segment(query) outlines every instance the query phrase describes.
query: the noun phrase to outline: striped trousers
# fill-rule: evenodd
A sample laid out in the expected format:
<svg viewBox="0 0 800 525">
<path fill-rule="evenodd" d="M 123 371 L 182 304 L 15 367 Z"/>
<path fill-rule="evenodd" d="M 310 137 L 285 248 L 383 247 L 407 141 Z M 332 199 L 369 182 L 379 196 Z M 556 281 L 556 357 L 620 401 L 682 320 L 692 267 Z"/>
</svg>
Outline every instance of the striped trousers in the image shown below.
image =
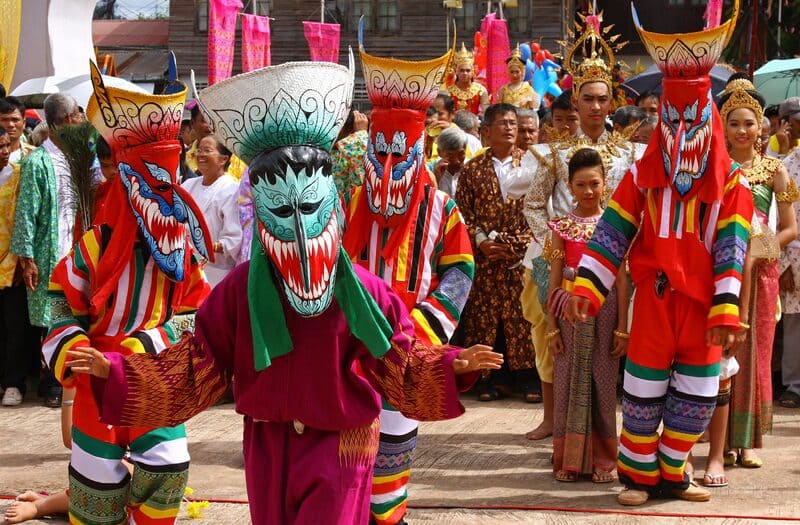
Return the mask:
<svg viewBox="0 0 800 525">
<path fill-rule="evenodd" d="M 385 401 L 380 414 L 380 440 L 373 474 L 370 504 L 371 523 L 378 525 L 394 525 L 405 517 L 408 496 L 407 489 L 416 442 L 418 427 L 418 422 L 407 418 L 390 406 Z"/>
<path fill-rule="evenodd" d="M 659 298 L 652 280 L 638 284 L 636 292 L 627 360 L 624 375 L 624 390 L 622 406 L 623 422 L 618 454 L 618 473 L 620 481 L 630 488 L 651 491 L 667 488 L 688 488 L 688 480 L 684 480 L 684 467 L 689 452 L 708 426 L 715 406 L 719 382 L 721 346 L 706 346 L 706 323 L 708 309 L 696 301 L 668 287 Z M 658 429 L 663 422 L 663 430 L 659 436 Z"/>
<path fill-rule="evenodd" d="M 82 376 L 78 381 L 73 416 L 71 459 L 69 467 L 69 523 L 84 525 L 113 525 L 125 523 L 167 525 L 176 521 L 188 477 L 189 456 L 184 425 L 152 429 L 128 427 L 113 427 L 100 423 L 97 407 L 88 381 Z M 127 453 L 133 466 L 132 476 L 122 460 Z"/>
</svg>

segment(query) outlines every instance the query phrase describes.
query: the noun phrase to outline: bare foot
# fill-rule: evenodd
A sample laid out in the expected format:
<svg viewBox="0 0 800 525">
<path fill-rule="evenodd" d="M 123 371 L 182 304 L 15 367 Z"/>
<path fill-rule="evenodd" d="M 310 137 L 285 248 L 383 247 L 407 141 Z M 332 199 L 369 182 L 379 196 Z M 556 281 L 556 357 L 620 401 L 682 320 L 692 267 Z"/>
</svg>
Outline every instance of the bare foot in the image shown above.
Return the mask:
<svg viewBox="0 0 800 525">
<path fill-rule="evenodd" d="M 540 425 L 531 431 L 525 434 L 526 439 L 531 440 L 539 440 L 544 439 L 552 435 L 552 422 L 542 422 Z"/>
<path fill-rule="evenodd" d="M 612 472 L 607 471 L 597 468 L 596 468 L 592 475 L 592 482 L 597 483 L 607 483 L 612 482 L 616 479 Z"/>
<path fill-rule="evenodd" d="M 17 501 L 34 502 L 41 499 L 45 499 L 46 495 L 29 490 L 20 494 L 15 498 Z"/>
<path fill-rule="evenodd" d="M 5 523 L 12 524 L 21 523 L 36 518 L 38 513 L 38 510 L 34 502 L 28 501 L 13 501 L 5 512 Z"/>
</svg>

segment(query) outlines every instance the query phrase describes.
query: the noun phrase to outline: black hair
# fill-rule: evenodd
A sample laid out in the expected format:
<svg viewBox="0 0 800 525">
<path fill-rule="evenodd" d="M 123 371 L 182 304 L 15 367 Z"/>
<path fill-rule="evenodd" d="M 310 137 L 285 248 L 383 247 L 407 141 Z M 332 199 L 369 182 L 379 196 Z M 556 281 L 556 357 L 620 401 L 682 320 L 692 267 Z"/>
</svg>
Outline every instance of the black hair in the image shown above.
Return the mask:
<svg viewBox="0 0 800 525">
<path fill-rule="evenodd" d="M 201 111 L 198 103 L 195 103 L 194 107 L 193 105 L 190 111 L 191 121 L 195 121 L 197 118 L 201 113 Z"/>
<path fill-rule="evenodd" d="M 747 73 L 743 72 L 735 72 L 728 78 L 726 82 L 726 86 L 728 85 L 735 80 L 741 80 L 741 79 L 745 80 L 752 81 L 751 77 Z"/>
<path fill-rule="evenodd" d="M 429 117 L 437 114 L 438 112 L 434 106 L 429 106 L 429 107 L 426 112 L 426 117 Z"/>
<path fill-rule="evenodd" d="M 647 115 L 644 109 L 634 106 L 628 105 L 626 106 L 622 106 L 616 109 L 612 117 L 612 124 L 625 128 L 633 124 L 644 120 Z"/>
<path fill-rule="evenodd" d="M 96 154 L 99 159 L 108 159 L 112 157 L 112 151 L 109 145 L 104 138 L 101 136 L 96 139 Z"/>
<path fill-rule="evenodd" d="M 26 108 L 22 102 L 18 98 L 11 96 L 7 96 L 9 97 L 0 98 L 0 114 L 6 114 L 11 113 L 15 110 L 19 111 L 20 115 L 24 117 L 25 112 Z"/>
<path fill-rule="evenodd" d="M 483 126 L 488 127 L 492 125 L 496 117 L 511 112 L 513 112 L 516 116 L 517 112 L 517 108 L 511 104 L 505 103 L 497 103 L 499 104 L 494 104 L 487 107 L 484 113 L 484 118 L 482 124 Z"/>
<path fill-rule="evenodd" d="M 1 83 L 0 84 L 0 98 L 2 98 L 6 97 L 6 90 L 5 86 Z"/>
<path fill-rule="evenodd" d="M 4 128 L 0 126 L 0 137 L 1 137 L 7 134 L 7 132 Z"/>
<path fill-rule="evenodd" d="M 570 111 L 575 111 L 576 109 L 572 101 L 572 89 L 563 91 L 558 97 L 557 96 L 551 105 L 551 112 L 555 111 L 556 109 Z"/>
<path fill-rule="evenodd" d="M 191 126 L 191 120 L 189 119 L 183 119 L 181 123 L 181 131 Z"/>
<path fill-rule="evenodd" d="M 637 106 L 643 101 L 649 98 L 655 98 L 660 103 L 660 95 L 658 92 L 651 90 L 646 90 L 638 95 L 635 100 L 635 105 Z"/>
<path fill-rule="evenodd" d="M 568 180 L 571 184 L 574 174 L 579 170 L 587 168 L 599 168 L 605 180 L 605 168 L 601 156 L 595 149 L 589 148 L 581 148 L 574 153 L 570 159 L 568 165 Z"/>
<path fill-rule="evenodd" d="M 538 111 L 539 116 L 540 126 L 546 124 L 552 124 L 552 110 L 550 107 L 546 107 L 542 106 Z"/>
<path fill-rule="evenodd" d="M 266 179 L 269 184 L 274 184 L 277 180 L 277 176 L 285 179 L 287 167 L 291 167 L 295 173 L 306 167 L 307 173 L 322 168 L 323 176 L 331 176 L 332 161 L 329 152 L 314 146 L 306 145 L 292 145 L 276 148 L 259 154 L 249 163 L 249 173 L 250 181 L 253 186 L 261 179 Z"/>
<path fill-rule="evenodd" d="M 779 106 L 778 104 L 774 104 L 766 107 L 764 111 L 764 116 L 768 118 L 777 117 L 779 117 Z"/>
<path fill-rule="evenodd" d="M 442 100 L 445 109 L 449 114 L 455 113 L 455 105 L 453 99 L 449 95 L 442 93 L 438 93 L 435 100 Z"/>
</svg>

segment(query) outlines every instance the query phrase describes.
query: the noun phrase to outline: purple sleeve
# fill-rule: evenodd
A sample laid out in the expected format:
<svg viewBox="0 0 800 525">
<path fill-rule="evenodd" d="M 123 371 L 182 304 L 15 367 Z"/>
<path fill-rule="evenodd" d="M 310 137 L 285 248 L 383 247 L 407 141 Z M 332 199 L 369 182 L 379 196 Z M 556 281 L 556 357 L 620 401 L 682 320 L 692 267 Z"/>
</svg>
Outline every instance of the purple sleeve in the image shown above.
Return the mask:
<svg viewBox="0 0 800 525">
<path fill-rule="evenodd" d="M 138 426 L 151 427 L 174 426 L 185 421 L 214 404 L 224 394 L 231 376 L 233 364 L 234 303 L 227 300 L 235 294 L 234 280 L 228 279 L 218 285 L 198 312 L 195 319 L 195 334 L 186 333 L 178 343 L 156 355 L 138 353 L 127 356 L 115 353 L 106 353 L 111 363 L 108 379 L 92 378 L 92 389 L 99 408 L 101 419 L 104 423 L 122 426 Z"/>
<path fill-rule="evenodd" d="M 460 416 L 465 411 L 459 400 L 459 392 L 474 383 L 479 374 L 473 373 L 457 376 L 453 369 L 453 362 L 462 348 L 448 346 L 430 347 L 415 339 L 412 321 L 399 297 L 386 286 L 371 286 L 366 287 L 373 294 L 379 306 L 394 329 L 390 350 L 381 359 L 366 359 L 361 362 L 367 378 L 389 403 L 406 416 L 416 420 L 431 421 L 448 419 Z"/>
<path fill-rule="evenodd" d="M 249 260 L 251 256 L 251 245 L 254 217 L 255 215 L 251 187 L 249 177 L 249 171 L 246 169 L 242 176 L 239 187 L 237 197 L 239 220 L 242 230 L 242 242 L 237 263 L 241 263 Z"/>
</svg>

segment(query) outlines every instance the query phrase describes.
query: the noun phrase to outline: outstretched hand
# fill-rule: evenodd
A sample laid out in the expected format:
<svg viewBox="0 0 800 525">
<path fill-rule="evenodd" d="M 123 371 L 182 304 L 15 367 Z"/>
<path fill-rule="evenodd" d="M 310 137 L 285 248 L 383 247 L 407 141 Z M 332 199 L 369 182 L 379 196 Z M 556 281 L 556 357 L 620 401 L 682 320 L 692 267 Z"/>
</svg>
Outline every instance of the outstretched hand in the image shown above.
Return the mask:
<svg viewBox="0 0 800 525">
<path fill-rule="evenodd" d="M 80 373 L 92 375 L 102 378 L 108 378 L 110 370 L 110 362 L 101 352 L 94 348 L 89 346 L 77 347 L 66 352 L 69 360 L 66 364 L 75 373 Z"/>
<path fill-rule="evenodd" d="M 453 362 L 453 369 L 456 374 L 463 374 L 479 370 L 490 369 L 499 369 L 503 362 L 503 355 L 492 351 L 492 347 L 478 344 L 470 347 L 459 352 L 458 356 Z"/>
</svg>

